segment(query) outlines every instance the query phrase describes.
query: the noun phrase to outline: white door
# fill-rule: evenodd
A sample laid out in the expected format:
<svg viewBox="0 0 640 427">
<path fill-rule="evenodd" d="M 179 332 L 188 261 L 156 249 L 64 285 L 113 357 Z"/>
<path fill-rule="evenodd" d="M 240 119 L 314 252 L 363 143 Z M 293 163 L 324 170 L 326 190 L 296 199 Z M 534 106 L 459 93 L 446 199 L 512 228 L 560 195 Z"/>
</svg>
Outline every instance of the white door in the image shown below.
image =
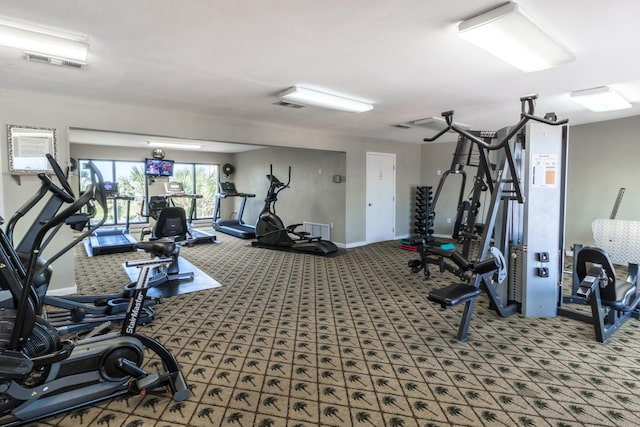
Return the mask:
<svg viewBox="0 0 640 427">
<path fill-rule="evenodd" d="M 366 239 L 367 243 L 373 243 L 395 239 L 395 154 L 367 152 L 366 171 Z"/>
</svg>

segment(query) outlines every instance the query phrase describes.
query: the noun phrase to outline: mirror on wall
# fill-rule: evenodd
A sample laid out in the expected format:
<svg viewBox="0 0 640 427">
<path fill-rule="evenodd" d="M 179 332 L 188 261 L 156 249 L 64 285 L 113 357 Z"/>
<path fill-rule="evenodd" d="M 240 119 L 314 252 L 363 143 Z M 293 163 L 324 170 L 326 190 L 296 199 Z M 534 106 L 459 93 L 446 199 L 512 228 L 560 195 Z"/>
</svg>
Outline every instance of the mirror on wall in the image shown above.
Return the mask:
<svg viewBox="0 0 640 427">
<path fill-rule="evenodd" d="M 43 128 L 27 126 L 13 125 L 7 125 L 8 156 L 9 164 L 9 173 L 14 175 L 31 174 L 36 174 L 42 172 L 48 173 L 53 171 L 46 158 L 46 154 L 51 154 L 55 159 L 56 155 L 56 129 L 52 128 Z"/>
</svg>

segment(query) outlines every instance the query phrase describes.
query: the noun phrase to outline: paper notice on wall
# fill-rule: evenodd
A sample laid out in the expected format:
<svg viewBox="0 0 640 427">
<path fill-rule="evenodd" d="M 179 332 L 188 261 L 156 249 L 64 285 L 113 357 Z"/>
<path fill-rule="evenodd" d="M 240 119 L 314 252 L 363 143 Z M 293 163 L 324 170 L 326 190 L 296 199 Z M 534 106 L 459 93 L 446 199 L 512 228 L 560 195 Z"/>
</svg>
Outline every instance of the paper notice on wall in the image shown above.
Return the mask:
<svg viewBox="0 0 640 427">
<path fill-rule="evenodd" d="M 557 155 L 547 154 L 538 154 L 533 156 L 531 164 L 532 169 L 531 174 L 531 187 L 555 187 L 558 183 L 558 166 Z"/>
<path fill-rule="evenodd" d="M 18 145 L 14 143 L 15 153 L 14 155 L 17 157 L 43 157 L 49 150 L 50 141 L 48 138 L 28 137 L 20 137 Z"/>
</svg>

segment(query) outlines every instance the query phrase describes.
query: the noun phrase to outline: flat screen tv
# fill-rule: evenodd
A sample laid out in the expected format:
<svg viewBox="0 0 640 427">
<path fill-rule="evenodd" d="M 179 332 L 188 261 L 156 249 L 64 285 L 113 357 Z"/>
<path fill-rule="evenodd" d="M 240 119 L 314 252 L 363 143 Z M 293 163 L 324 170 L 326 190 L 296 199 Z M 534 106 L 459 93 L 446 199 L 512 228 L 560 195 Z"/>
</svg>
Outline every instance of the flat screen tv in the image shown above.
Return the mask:
<svg viewBox="0 0 640 427">
<path fill-rule="evenodd" d="M 174 161 L 172 160 L 149 159 L 145 159 L 145 175 L 154 176 L 173 176 Z"/>
</svg>

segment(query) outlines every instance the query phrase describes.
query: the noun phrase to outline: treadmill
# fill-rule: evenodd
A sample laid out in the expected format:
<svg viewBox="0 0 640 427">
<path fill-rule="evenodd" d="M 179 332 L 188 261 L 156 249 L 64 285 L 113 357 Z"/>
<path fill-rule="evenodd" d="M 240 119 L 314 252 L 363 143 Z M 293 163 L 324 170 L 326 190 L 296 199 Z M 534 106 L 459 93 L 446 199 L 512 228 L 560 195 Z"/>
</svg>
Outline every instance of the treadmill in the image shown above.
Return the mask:
<svg viewBox="0 0 640 427">
<path fill-rule="evenodd" d="M 126 213 L 127 211 L 125 227 L 112 227 L 108 228 L 104 227 L 99 227 L 91 233 L 88 240 L 85 240 L 85 246 L 88 256 L 94 256 L 127 252 L 134 251 L 134 246 L 138 241 L 129 234 L 130 218 L 129 219 L 131 201 L 135 198 L 132 196 L 118 194 L 118 184 L 111 182 L 103 182 L 103 190 L 108 200 L 126 200 L 127 204 Z"/>
<path fill-rule="evenodd" d="M 255 226 L 245 224 L 242 219 L 247 198 L 253 198 L 256 194 L 242 193 L 237 192 L 234 182 L 219 182 L 218 187 L 218 192 L 215 197 L 214 215 L 212 225 L 215 230 L 243 239 L 251 239 L 255 238 Z M 242 198 L 236 219 L 232 219 L 224 220 L 220 218 L 220 200 L 226 198 L 232 197 L 240 197 Z"/>
<path fill-rule="evenodd" d="M 185 193 L 183 183 L 175 181 L 164 182 L 165 190 L 165 196 L 170 200 L 174 198 L 190 198 L 191 200 L 189 211 L 187 215 L 187 222 L 189 241 L 194 244 L 205 243 L 216 243 L 216 237 L 214 234 L 195 228 L 192 224 L 196 210 L 196 200 L 204 197 L 199 194 L 189 194 Z"/>
</svg>

